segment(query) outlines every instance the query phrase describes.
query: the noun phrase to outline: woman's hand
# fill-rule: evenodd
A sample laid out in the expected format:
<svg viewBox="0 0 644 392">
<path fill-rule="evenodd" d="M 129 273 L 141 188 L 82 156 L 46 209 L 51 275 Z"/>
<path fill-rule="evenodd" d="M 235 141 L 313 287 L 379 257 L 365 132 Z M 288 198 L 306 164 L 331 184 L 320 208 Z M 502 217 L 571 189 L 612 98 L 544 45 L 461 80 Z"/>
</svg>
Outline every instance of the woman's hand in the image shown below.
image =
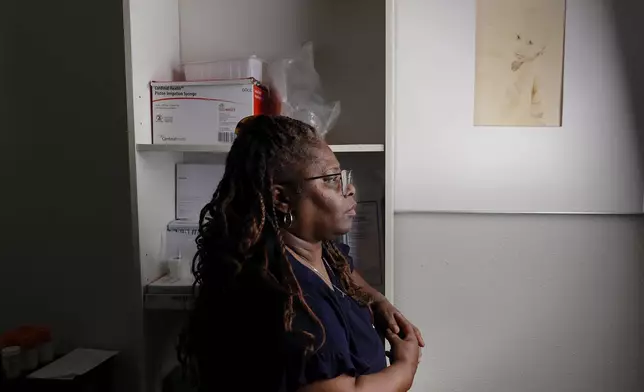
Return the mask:
<svg viewBox="0 0 644 392">
<path fill-rule="evenodd" d="M 352 273 L 352 278 L 356 284 L 362 288 L 366 293 L 372 297 L 374 301 L 370 307 L 374 315 L 374 324 L 381 335 L 385 335 L 385 330 L 390 329 L 396 334 L 400 333 L 401 325 L 395 320 L 398 318 L 408 323 L 410 322 L 387 300 L 385 296 L 368 284 L 356 269 Z M 425 347 L 425 342 L 419 329 L 410 323 L 420 347 Z"/>
<path fill-rule="evenodd" d="M 387 329 L 385 335 L 391 346 L 391 351 L 390 358 L 392 367 L 400 367 L 401 371 L 407 372 L 406 382 L 402 390 L 410 390 L 420 361 L 421 352 L 420 349 L 420 344 L 417 338 L 414 330 L 414 326 L 405 319 L 398 312 L 394 316 L 396 323 L 400 328 L 400 334 L 394 333 L 391 329 Z"/>
<path fill-rule="evenodd" d="M 421 348 L 426 346 L 420 330 L 405 318 L 398 309 L 393 306 L 383 295 L 373 303 L 371 307 L 374 314 L 374 320 L 376 328 L 382 333 L 390 329 L 395 334 L 400 333 L 402 327 L 401 323 L 405 323 L 410 325 L 416 340 Z"/>
<path fill-rule="evenodd" d="M 391 355 L 392 363 L 398 363 L 398 362 L 415 365 L 416 368 L 420 359 L 420 348 L 419 341 L 417 340 L 413 325 L 403 318 L 398 314 L 395 315 L 397 323 L 402 327 L 398 334 L 394 333 L 391 329 L 387 329 L 385 336 L 391 345 L 392 350 Z"/>
</svg>

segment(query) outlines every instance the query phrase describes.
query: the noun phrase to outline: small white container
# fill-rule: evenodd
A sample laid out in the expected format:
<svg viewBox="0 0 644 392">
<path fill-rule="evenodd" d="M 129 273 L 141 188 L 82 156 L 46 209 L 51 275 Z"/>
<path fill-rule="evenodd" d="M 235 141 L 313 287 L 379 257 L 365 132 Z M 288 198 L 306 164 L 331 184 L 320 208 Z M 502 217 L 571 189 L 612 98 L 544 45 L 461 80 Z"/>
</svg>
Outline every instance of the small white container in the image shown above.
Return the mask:
<svg viewBox="0 0 644 392">
<path fill-rule="evenodd" d="M 185 278 L 186 276 L 184 264 L 185 264 L 181 256 L 176 256 L 178 257 L 173 257 L 167 260 L 168 275 L 171 279 L 175 279 L 180 280 Z"/>
<path fill-rule="evenodd" d="M 253 78 L 261 83 L 265 82 L 264 78 L 267 74 L 266 70 L 267 66 L 266 62 L 254 56 L 249 57 L 251 58 L 246 59 L 206 62 L 185 63 L 183 66 L 186 81 L 221 80 Z"/>
<path fill-rule="evenodd" d="M 21 375 L 23 368 L 23 361 L 21 348 L 18 346 L 10 346 L 2 349 L 2 365 L 5 378 L 10 380 L 17 378 Z"/>
<path fill-rule="evenodd" d="M 47 364 L 53 361 L 54 357 L 54 350 L 52 341 L 48 341 L 41 344 L 38 348 L 38 362 L 42 365 Z"/>
<path fill-rule="evenodd" d="M 39 360 L 39 347 L 34 347 L 32 348 L 24 348 L 22 351 L 22 355 L 23 363 L 22 370 L 29 372 L 34 370 L 38 368 Z"/>
</svg>

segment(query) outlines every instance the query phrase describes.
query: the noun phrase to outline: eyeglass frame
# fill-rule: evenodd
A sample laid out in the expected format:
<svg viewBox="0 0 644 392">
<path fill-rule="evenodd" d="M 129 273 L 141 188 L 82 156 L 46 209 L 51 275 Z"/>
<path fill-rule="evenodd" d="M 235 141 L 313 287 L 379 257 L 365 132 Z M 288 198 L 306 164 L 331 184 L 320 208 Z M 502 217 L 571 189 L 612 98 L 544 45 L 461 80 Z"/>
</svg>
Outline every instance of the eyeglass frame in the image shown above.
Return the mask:
<svg viewBox="0 0 644 392">
<path fill-rule="evenodd" d="M 348 187 L 353 184 L 352 175 L 352 169 L 344 169 L 337 173 L 328 174 L 324 175 L 305 178 L 304 181 L 310 181 L 327 178 L 340 176 L 341 185 L 341 189 L 343 197 L 348 197 Z"/>
</svg>

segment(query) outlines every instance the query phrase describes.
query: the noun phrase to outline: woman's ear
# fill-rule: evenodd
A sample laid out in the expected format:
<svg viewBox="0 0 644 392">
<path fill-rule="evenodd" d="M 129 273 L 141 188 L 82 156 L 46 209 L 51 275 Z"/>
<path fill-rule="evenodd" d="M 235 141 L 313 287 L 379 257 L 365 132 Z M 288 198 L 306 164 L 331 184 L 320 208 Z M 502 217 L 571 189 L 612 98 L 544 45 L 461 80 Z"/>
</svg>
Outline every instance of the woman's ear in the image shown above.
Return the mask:
<svg viewBox="0 0 644 392">
<path fill-rule="evenodd" d="M 281 213 L 285 214 L 293 210 L 292 199 L 288 192 L 287 188 L 282 185 L 274 185 L 272 188 L 273 203 L 274 203 L 276 210 L 280 211 Z"/>
</svg>

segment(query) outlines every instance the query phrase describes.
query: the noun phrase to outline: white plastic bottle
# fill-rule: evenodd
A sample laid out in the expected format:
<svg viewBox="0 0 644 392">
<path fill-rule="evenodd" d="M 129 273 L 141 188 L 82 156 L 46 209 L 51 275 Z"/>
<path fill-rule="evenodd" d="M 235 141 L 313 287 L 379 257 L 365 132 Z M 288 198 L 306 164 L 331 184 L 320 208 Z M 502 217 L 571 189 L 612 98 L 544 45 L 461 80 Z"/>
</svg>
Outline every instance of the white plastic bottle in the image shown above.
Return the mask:
<svg viewBox="0 0 644 392">
<path fill-rule="evenodd" d="M 7 380 L 11 380 L 20 377 L 23 369 L 22 367 L 23 363 L 21 349 L 19 346 L 10 346 L 2 349 L 2 364 L 4 375 Z"/>
<path fill-rule="evenodd" d="M 184 276 L 183 259 L 180 253 L 178 255 L 173 257 L 167 260 L 168 276 L 172 279 L 180 280 L 184 278 Z"/>
</svg>

